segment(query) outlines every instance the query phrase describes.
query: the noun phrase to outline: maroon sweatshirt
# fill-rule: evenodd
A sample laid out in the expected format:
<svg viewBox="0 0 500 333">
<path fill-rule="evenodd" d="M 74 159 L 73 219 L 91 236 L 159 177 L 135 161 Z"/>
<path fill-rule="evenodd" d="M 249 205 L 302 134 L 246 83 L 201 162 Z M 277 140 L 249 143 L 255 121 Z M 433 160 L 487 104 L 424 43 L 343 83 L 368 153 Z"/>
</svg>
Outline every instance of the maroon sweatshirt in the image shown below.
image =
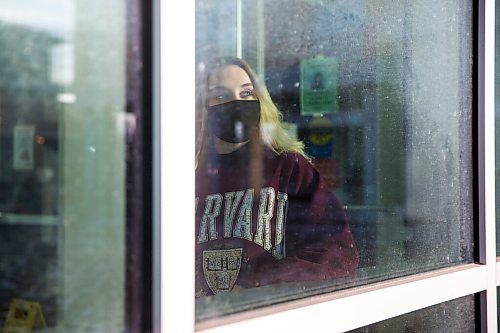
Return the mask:
<svg viewBox="0 0 500 333">
<path fill-rule="evenodd" d="M 278 283 L 333 279 L 353 274 L 359 262 L 358 254 L 343 209 L 334 194 L 325 187 L 318 173 L 306 159 L 296 153 L 277 154 L 267 149 L 261 150 L 250 159 L 250 149 L 248 145 L 230 154 L 212 154 L 205 167 L 198 168 L 196 177 L 196 296 L 202 296 L 244 288 L 249 288 Z"/>
</svg>

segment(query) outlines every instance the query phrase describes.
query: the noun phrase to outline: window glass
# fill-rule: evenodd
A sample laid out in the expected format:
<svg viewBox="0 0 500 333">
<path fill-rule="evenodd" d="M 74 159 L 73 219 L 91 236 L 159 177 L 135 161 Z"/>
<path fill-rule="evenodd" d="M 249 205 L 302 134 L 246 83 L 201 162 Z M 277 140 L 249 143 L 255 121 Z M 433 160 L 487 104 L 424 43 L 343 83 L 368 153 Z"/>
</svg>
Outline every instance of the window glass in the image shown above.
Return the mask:
<svg viewBox="0 0 500 333">
<path fill-rule="evenodd" d="M 500 6 L 496 5 L 495 9 L 496 13 L 495 18 L 495 162 L 495 177 L 496 181 L 495 185 L 496 199 L 496 243 L 497 245 L 496 250 L 497 256 L 500 256 L 500 186 L 499 182 L 500 178 L 500 84 L 499 86 L 500 78 L 500 65 L 499 61 L 500 51 Z"/>
<path fill-rule="evenodd" d="M 497 325 L 500 326 L 500 309 L 499 311 L 500 307 L 500 288 L 497 287 Z"/>
<path fill-rule="evenodd" d="M 197 132 L 196 207 L 196 276 L 197 316 L 199 320 L 303 296 L 472 261 L 472 194 L 471 131 L 472 9 L 469 2 L 399 1 L 322 1 L 304 0 L 280 1 L 221 1 L 197 0 L 196 5 Z"/>
<path fill-rule="evenodd" d="M 374 324 L 365 327 L 350 331 L 352 333 L 394 332 L 426 332 L 430 333 L 451 332 L 475 332 L 479 330 L 478 323 L 475 319 L 475 295 L 470 295 L 413 312 L 396 317 Z"/>
<path fill-rule="evenodd" d="M 136 223 L 133 217 L 144 208 L 140 205 L 143 189 L 141 182 L 130 180 L 130 167 L 141 174 L 133 148 L 142 124 L 137 120 L 135 104 L 143 102 L 127 92 L 130 88 L 127 53 L 132 60 L 141 60 L 141 55 L 130 53 L 126 28 L 130 28 L 129 41 L 137 41 L 140 18 L 131 0 L 126 4 L 122 1 L 21 0 L 0 1 L 0 140 L 0 328 L 4 332 L 33 331 L 45 328 L 52 332 L 124 332 L 130 321 L 126 299 L 142 300 L 135 296 L 142 286 L 130 286 L 130 256 L 142 243 L 142 234 L 132 241 L 127 238 L 129 231 Z M 142 259 L 136 259 L 134 269 L 142 269 Z M 127 195 L 129 189 L 136 190 L 135 196 Z M 127 19 L 134 15 L 134 19 L 127 27 Z M 146 279 L 142 277 L 137 280 L 146 285 Z"/>
</svg>

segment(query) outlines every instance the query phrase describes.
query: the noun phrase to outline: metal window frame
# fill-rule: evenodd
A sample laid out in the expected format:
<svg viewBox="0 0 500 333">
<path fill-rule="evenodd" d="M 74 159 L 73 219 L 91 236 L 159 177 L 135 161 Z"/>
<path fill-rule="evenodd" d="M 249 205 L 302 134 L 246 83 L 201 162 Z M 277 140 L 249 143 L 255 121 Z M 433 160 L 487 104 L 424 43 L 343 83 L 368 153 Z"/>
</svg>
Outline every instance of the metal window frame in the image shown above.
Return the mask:
<svg viewBox="0 0 500 333">
<path fill-rule="evenodd" d="M 127 75 L 126 84 L 127 98 L 126 109 L 127 115 L 132 115 L 136 122 L 135 130 L 126 136 L 126 177 L 127 181 L 126 194 L 127 201 L 126 210 L 126 228 L 125 241 L 126 245 L 125 324 L 125 332 L 144 332 L 151 331 L 152 317 L 152 280 L 153 276 L 151 255 L 152 249 L 152 198 L 153 194 L 152 169 L 151 161 L 152 157 L 152 86 L 152 41 L 150 37 L 152 32 L 151 18 L 152 12 L 150 0 L 127 0 L 127 6 L 126 71 Z"/>
<path fill-rule="evenodd" d="M 155 169 L 154 176 L 156 187 L 155 214 L 155 291 L 154 332 L 251 332 L 276 329 L 293 332 L 313 328 L 318 332 L 339 332 L 353 329 L 470 294 L 480 294 L 481 332 L 497 332 L 497 288 L 500 284 L 500 262 L 496 257 L 495 221 L 494 74 L 495 0 L 473 0 L 478 13 L 476 22 L 477 35 L 476 84 L 477 120 L 477 176 L 475 183 L 478 198 L 476 216 L 479 260 L 477 264 L 464 265 L 382 282 L 325 295 L 265 308 L 195 325 L 194 309 L 194 224 L 190 223 L 194 218 L 194 111 L 194 32 L 195 12 L 194 1 L 155 0 L 155 62 L 155 101 L 155 115 L 159 125 L 155 125 Z M 161 280 L 156 277 L 161 273 Z"/>
</svg>

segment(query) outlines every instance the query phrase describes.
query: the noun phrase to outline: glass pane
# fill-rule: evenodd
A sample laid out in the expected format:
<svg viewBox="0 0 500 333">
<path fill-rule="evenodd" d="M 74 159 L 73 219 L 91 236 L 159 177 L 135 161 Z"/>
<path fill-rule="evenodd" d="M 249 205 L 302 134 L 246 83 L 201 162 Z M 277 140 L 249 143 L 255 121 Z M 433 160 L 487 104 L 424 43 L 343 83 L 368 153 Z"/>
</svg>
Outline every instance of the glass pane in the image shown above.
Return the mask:
<svg viewBox="0 0 500 333">
<path fill-rule="evenodd" d="M 476 324 L 475 313 L 475 295 L 470 295 L 413 312 L 393 318 L 355 330 L 349 332 L 356 333 L 401 332 L 423 332 L 430 333 L 453 332 L 475 332 L 479 331 L 479 320 Z"/>
<path fill-rule="evenodd" d="M 500 327 L 500 287 L 497 287 L 497 326 Z"/>
<path fill-rule="evenodd" d="M 472 194 L 471 131 L 472 9 L 469 2 L 401 1 L 317 1 L 303 0 L 281 1 L 222 1 L 196 0 L 197 133 L 196 210 L 196 283 L 198 320 L 309 295 L 472 261 Z"/>
<path fill-rule="evenodd" d="M 497 256 L 500 256 L 500 63 L 499 59 L 500 55 L 500 6 L 496 5 L 495 9 L 496 13 L 495 18 L 495 162 L 495 173 L 496 181 L 495 185 L 496 199 L 496 245 Z"/>
<path fill-rule="evenodd" d="M 136 149 L 142 121 L 136 121 L 137 106 L 142 101 L 128 92 L 131 74 L 126 71 L 132 60 L 140 60 L 140 55 L 128 53 L 127 29 L 130 28 L 129 42 L 137 42 L 140 21 L 133 1 L 124 1 L 20 0 L 1 0 L 0 5 L 0 327 L 5 332 L 33 331 L 45 328 L 51 332 L 124 332 L 130 321 L 126 299 L 141 300 L 134 295 L 142 286 L 130 286 L 130 254 L 137 254 L 137 248 L 142 246 L 143 236 L 138 233 L 136 240 L 128 240 L 130 228 L 137 228 L 135 217 L 142 211 L 142 184 L 130 175 L 131 166 L 141 174 L 135 153 L 148 154 Z M 142 259 L 136 259 L 134 269 L 139 270 L 139 281 L 145 284 Z M 135 191 L 135 196 L 126 195 L 128 190 Z M 135 205 L 126 206 L 131 199 Z"/>
</svg>

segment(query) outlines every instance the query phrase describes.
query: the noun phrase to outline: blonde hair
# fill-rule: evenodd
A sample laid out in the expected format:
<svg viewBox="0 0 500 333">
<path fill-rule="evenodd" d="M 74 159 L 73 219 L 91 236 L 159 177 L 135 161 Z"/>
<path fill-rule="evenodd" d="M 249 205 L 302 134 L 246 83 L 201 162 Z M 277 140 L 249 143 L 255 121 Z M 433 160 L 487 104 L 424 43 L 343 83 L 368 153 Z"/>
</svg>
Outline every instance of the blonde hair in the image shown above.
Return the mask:
<svg viewBox="0 0 500 333">
<path fill-rule="evenodd" d="M 267 89 L 250 67 L 244 60 L 233 57 L 225 57 L 223 58 L 218 58 L 204 65 L 200 66 L 197 80 L 196 107 L 196 117 L 197 121 L 196 132 L 197 136 L 196 153 L 196 164 L 198 165 L 206 153 L 208 141 L 206 125 L 207 115 L 208 85 L 210 76 L 218 69 L 226 66 L 235 65 L 243 69 L 248 75 L 253 85 L 255 94 L 260 103 L 261 114 L 260 123 L 260 132 L 264 144 L 276 153 L 280 155 L 289 152 L 297 153 L 310 161 L 310 158 L 304 153 L 304 144 L 288 135 L 282 124 L 282 115 L 273 102 Z"/>
</svg>

